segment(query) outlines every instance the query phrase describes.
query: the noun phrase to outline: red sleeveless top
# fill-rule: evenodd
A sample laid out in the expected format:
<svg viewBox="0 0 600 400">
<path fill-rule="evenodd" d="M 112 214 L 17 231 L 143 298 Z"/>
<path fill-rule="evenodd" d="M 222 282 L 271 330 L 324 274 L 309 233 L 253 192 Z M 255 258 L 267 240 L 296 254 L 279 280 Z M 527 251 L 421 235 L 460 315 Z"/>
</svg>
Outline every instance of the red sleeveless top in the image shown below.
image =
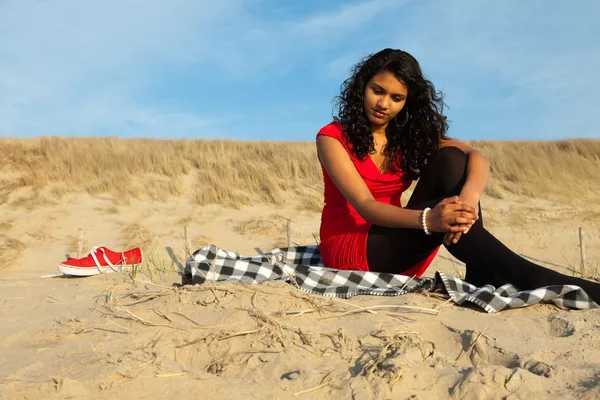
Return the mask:
<svg viewBox="0 0 600 400">
<path fill-rule="evenodd" d="M 369 230 L 372 224 L 364 220 L 342 194 L 328 175 L 326 171 L 322 166 L 324 181 L 324 206 L 321 217 L 319 250 L 321 254 L 323 263 L 326 267 L 336 269 L 369 271 L 366 246 Z M 342 132 L 342 126 L 336 121 L 325 126 L 318 132 L 317 137 L 322 135 L 332 137 L 341 142 L 355 166 L 358 172 L 377 201 L 401 207 L 400 199 L 403 192 L 410 187 L 412 181 L 404 178 L 402 172 L 390 173 L 381 173 L 370 157 L 366 157 L 364 161 L 359 161 L 349 150 L 351 145 L 346 140 Z M 421 277 L 437 253 L 439 246 L 428 258 L 402 273 L 405 275 Z"/>
</svg>

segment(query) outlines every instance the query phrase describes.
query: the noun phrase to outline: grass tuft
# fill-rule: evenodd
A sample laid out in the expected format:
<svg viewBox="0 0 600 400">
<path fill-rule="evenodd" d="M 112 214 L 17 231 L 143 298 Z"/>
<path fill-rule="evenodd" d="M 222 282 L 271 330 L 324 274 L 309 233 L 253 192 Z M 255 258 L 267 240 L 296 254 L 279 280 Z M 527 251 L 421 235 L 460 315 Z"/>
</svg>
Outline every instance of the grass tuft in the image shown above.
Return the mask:
<svg viewBox="0 0 600 400">
<path fill-rule="evenodd" d="M 25 248 L 25 244 L 20 241 L 2 234 L 0 234 L 0 270 L 10 266 L 20 258 Z"/>
</svg>

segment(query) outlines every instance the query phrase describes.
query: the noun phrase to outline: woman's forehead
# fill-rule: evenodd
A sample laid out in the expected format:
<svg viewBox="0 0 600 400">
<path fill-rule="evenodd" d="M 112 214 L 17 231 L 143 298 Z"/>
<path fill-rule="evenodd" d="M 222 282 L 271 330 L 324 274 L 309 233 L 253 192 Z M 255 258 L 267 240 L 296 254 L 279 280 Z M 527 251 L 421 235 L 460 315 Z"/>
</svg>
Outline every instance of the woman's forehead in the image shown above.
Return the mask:
<svg viewBox="0 0 600 400">
<path fill-rule="evenodd" d="M 408 89 L 404 83 L 396 78 L 391 72 L 385 71 L 375 75 L 371 78 L 371 82 L 383 88 L 387 91 L 397 94 L 407 94 Z"/>
</svg>

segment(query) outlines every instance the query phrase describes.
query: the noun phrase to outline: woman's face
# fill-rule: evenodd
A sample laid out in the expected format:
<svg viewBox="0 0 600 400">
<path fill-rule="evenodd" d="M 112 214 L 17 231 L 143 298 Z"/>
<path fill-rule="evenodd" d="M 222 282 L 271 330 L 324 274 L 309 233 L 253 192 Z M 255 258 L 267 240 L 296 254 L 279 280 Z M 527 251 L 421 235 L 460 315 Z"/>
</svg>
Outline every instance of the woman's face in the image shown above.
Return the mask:
<svg viewBox="0 0 600 400">
<path fill-rule="evenodd" d="M 390 72 L 385 71 L 373 76 L 366 85 L 364 96 L 364 100 L 365 114 L 372 125 L 378 127 L 387 125 L 402 109 L 405 105 L 408 93 L 408 88 Z"/>
</svg>

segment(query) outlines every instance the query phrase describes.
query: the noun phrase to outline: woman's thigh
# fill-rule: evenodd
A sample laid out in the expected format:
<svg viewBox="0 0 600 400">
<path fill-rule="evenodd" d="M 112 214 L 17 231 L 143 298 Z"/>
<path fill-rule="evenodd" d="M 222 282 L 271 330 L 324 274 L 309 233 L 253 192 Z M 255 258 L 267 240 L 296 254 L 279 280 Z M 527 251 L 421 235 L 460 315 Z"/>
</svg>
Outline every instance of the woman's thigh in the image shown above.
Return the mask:
<svg viewBox="0 0 600 400">
<path fill-rule="evenodd" d="M 370 230 L 367 241 L 367 262 L 370 270 L 376 272 L 385 272 L 398 274 L 411 268 L 418 263 L 426 259 L 443 241 L 443 234 L 435 233 L 431 235 L 426 235 L 422 230 L 410 229 L 390 228 L 373 225 Z"/>
</svg>

